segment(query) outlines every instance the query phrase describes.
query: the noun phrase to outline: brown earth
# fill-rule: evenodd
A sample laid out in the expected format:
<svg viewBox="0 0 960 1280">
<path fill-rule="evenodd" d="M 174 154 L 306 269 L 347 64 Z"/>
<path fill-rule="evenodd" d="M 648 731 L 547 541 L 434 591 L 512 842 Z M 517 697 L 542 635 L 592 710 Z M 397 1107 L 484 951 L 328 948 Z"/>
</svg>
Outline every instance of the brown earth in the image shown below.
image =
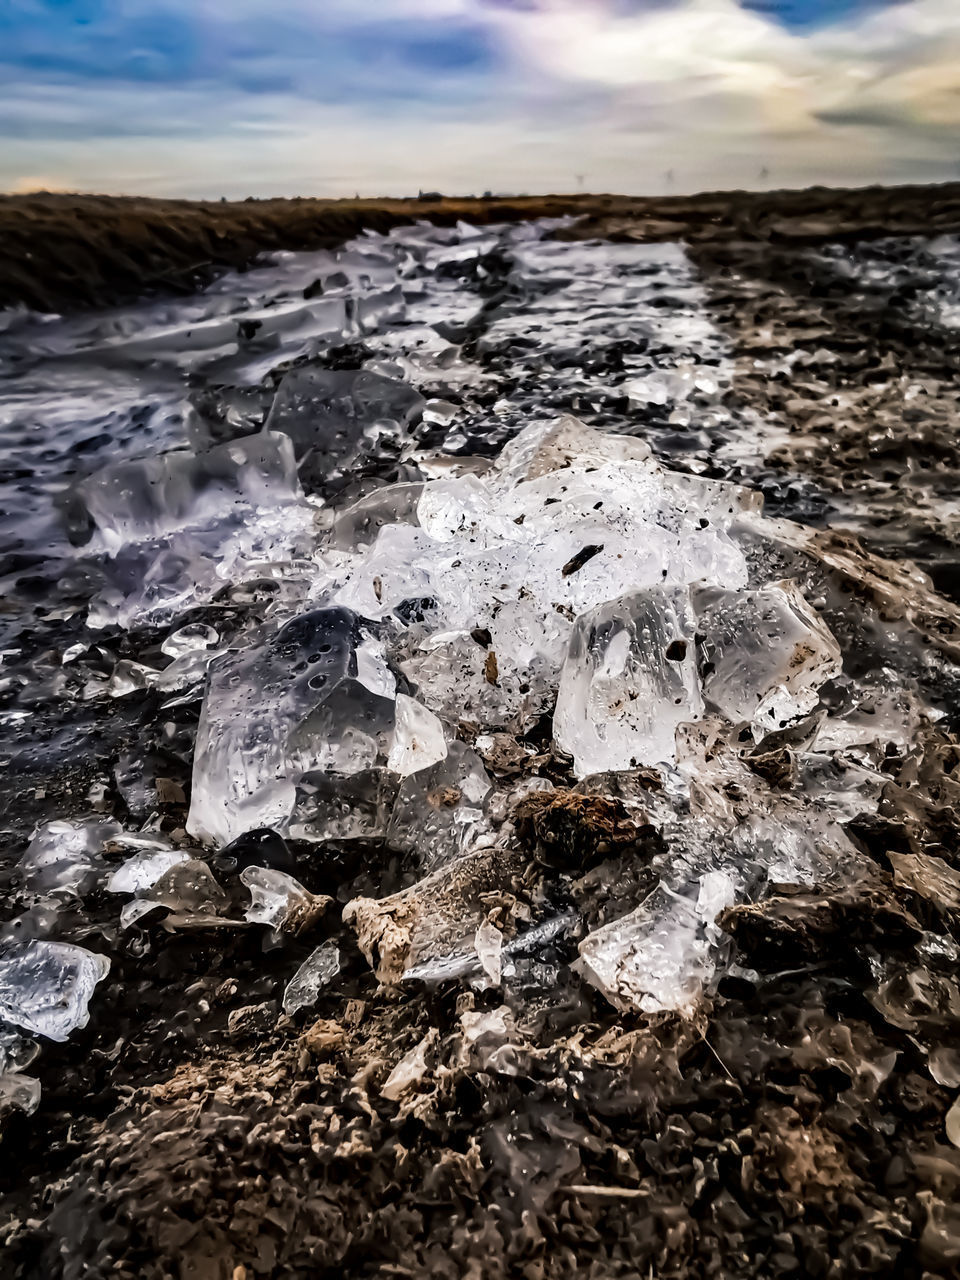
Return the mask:
<svg viewBox="0 0 960 1280">
<path fill-rule="evenodd" d="M 502 198 L 378 199 L 348 200 L 290 199 L 214 202 L 44 193 L 0 197 L 0 309 L 20 304 L 44 311 L 115 304 L 150 293 L 190 292 L 223 269 L 245 267 L 260 253 L 277 249 L 310 250 L 334 246 L 368 228 L 380 231 L 421 219 L 449 225 L 461 218 L 478 224 L 574 214 L 583 220 L 563 235 L 572 238 L 599 237 L 627 240 L 684 239 L 699 242 L 754 240 L 800 244 L 832 239 L 897 234 L 932 234 L 960 229 L 960 182 L 935 186 L 847 189 L 816 188 L 765 193 L 720 192 L 691 196 L 641 198 L 612 195 L 556 195 Z"/>
<path fill-rule="evenodd" d="M 366 229 L 382 232 L 421 219 L 452 226 L 459 218 L 480 223 L 576 213 L 593 199 L 563 196 L 509 200 L 322 200 L 306 199 L 215 202 L 40 193 L 22 196 L 0 196 L 0 308 L 20 304 L 46 311 L 120 303 L 151 293 L 191 292 L 223 269 L 246 267 L 261 253 L 273 250 L 314 250 L 336 246 Z"/>
</svg>

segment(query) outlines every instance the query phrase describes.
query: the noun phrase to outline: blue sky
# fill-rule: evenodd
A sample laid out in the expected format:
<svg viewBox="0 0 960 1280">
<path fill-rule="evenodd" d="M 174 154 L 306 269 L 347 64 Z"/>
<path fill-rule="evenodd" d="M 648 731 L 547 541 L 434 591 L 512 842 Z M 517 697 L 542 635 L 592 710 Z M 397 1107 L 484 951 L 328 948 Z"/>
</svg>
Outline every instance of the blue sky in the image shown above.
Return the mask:
<svg viewBox="0 0 960 1280">
<path fill-rule="evenodd" d="M 0 190 L 52 188 L 204 196 L 414 193 L 420 186 L 456 192 L 569 190 L 578 187 L 635 192 L 748 185 L 944 179 L 960 174 L 960 0 L 463 0 L 0 0 Z"/>
</svg>

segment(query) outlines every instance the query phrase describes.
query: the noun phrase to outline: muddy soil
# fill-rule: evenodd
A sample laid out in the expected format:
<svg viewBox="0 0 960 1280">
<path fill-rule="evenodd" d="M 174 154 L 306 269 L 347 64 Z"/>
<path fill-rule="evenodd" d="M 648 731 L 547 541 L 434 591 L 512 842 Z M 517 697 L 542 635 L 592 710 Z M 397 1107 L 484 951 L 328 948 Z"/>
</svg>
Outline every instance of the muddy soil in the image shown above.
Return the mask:
<svg viewBox="0 0 960 1280">
<path fill-rule="evenodd" d="M 709 295 L 715 322 L 729 334 L 737 365 L 730 400 L 757 413 L 780 438 L 764 457 L 771 476 L 806 481 L 821 510 L 807 513 L 828 524 L 854 530 L 883 554 L 912 559 L 931 575 L 939 589 L 954 596 L 960 587 L 960 463 L 957 380 L 960 369 L 960 339 L 952 267 L 957 242 L 951 237 L 888 236 L 846 245 L 838 241 L 802 248 L 748 242 L 694 246 L 691 251 Z"/>
</svg>

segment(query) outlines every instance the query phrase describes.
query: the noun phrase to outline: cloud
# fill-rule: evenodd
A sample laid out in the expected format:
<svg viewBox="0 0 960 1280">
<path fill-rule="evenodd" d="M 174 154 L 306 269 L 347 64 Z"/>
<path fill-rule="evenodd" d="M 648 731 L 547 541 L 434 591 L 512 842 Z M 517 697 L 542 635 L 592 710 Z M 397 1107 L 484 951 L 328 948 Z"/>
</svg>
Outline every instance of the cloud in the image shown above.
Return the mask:
<svg viewBox="0 0 960 1280">
<path fill-rule="evenodd" d="M 757 183 L 761 167 L 775 184 L 953 177 L 954 131 L 960 120 L 960 4 L 955 0 L 924 0 L 867 6 L 848 0 L 787 0 L 777 16 L 760 0 L 488 0 L 242 0 L 10 0 L 0 11 L 0 186 L 12 187 L 34 172 L 62 185 L 191 194 L 406 192 L 425 186 L 452 190 L 571 188 L 576 173 L 587 173 L 587 186 L 638 192 L 663 188 L 671 170 L 678 190 Z"/>
</svg>

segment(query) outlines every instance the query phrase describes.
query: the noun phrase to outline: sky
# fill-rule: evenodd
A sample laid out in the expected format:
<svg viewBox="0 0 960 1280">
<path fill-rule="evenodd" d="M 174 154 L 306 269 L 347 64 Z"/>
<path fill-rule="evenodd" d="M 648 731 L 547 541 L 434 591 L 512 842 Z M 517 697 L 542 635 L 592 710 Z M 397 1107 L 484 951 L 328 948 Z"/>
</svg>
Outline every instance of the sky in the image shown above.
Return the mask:
<svg viewBox="0 0 960 1280">
<path fill-rule="evenodd" d="M 729 188 L 935 181 L 960 177 L 960 0 L 417 0 L 0 0 L 0 191 L 71 190 L 210 198 L 283 195 L 408 195 L 423 189 L 455 194 L 592 190 L 652 194 Z"/>
</svg>

